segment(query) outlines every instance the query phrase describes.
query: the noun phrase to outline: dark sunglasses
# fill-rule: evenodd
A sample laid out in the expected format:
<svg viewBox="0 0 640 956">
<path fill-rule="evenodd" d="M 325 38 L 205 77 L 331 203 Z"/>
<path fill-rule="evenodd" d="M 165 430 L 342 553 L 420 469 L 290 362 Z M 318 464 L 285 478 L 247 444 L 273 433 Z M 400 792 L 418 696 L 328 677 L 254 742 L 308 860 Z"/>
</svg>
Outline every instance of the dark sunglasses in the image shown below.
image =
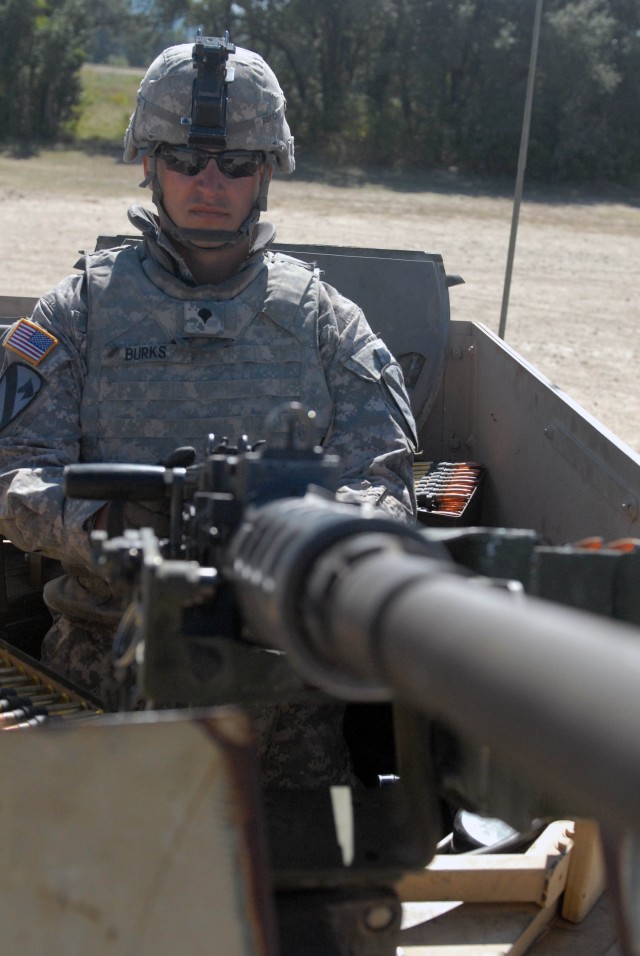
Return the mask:
<svg viewBox="0 0 640 956">
<path fill-rule="evenodd" d="M 164 145 L 160 148 L 160 154 L 167 169 L 188 176 L 195 176 L 205 169 L 210 160 L 214 160 L 218 168 L 223 175 L 232 179 L 250 177 L 256 173 L 265 159 L 264 153 L 257 151 L 249 151 L 239 150 L 214 153 L 187 147 Z"/>
</svg>

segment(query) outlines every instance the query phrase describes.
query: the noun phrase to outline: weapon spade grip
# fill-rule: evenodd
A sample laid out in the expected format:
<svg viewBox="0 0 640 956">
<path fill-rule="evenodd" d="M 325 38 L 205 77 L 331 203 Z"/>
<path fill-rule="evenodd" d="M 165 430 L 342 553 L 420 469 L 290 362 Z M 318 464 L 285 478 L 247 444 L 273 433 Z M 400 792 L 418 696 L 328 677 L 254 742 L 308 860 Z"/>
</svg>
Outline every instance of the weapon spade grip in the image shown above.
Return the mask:
<svg viewBox="0 0 640 956">
<path fill-rule="evenodd" d="M 147 501 L 162 498 L 168 494 L 169 488 L 166 479 L 167 470 L 162 466 L 114 463 L 110 464 L 96 463 L 67 465 L 64 470 L 64 492 L 67 497 L 97 500 L 130 500 Z"/>
</svg>

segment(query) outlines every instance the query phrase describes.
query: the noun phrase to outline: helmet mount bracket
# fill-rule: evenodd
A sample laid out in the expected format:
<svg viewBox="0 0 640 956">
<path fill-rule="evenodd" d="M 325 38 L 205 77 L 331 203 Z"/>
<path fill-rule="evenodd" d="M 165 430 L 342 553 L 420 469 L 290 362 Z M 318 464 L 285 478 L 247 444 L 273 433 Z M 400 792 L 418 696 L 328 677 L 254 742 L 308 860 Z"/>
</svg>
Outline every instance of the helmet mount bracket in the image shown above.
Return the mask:
<svg viewBox="0 0 640 956">
<path fill-rule="evenodd" d="M 193 64 L 197 74 L 193 82 L 191 112 L 191 117 L 181 117 L 180 123 L 190 126 L 188 141 L 188 147 L 205 148 L 223 151 L 226 147 L 226 120 L 228 89 L 228 83 L 233 80 L 233 71 L 227 69 L 227 59 L 237 48 L 229 40 L 228 30 L 223 37 L 203 37 L 198 29 L 192 54 Z"/>
</svg>

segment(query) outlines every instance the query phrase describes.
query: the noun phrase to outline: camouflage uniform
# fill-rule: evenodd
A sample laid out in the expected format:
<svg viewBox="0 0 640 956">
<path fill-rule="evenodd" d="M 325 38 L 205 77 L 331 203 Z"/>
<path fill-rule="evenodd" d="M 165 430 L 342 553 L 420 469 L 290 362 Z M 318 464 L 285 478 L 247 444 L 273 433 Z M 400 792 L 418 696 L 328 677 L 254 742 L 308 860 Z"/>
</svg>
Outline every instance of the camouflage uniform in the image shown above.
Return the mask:
<svg viewBox="0 0 640 956">
<path fill-rule="evenodd" d="M 85 256 L 80 274 L 69 276 L 40 300 L 30 320 L 21 320 L 5 335 L 0 383 L 0 531 L 20 549 L 42 553 L 62 562 L 66 574 L 46 584 L 45 599 L 55 619 L 42 647 L 44 661 L 115 706 L 109 650 L 122 609 L 90 560 L 89 533 L 100 502 L 64 498 L 62 480 L 64 465 L 80 461 L 158 462 L 179 444 L 202 449 L 208 433 L 259 440 L 266 413 L 292 399 L 314 409 L 318 442 L 342 460 L 341 500 L 370 503 L 402 521 L 413 521 L 412 458 L 415 429 L 399 366 L 368 325 L 360 309 L 322 281 L 316 269 L 268 249 L 275 230 L 267 223 L 252 224 L 252 252 L 238 272 L 218 285 L 197 285 L 158 218 L 137 205 L 130 210 L 130 220 L 143 234 L 139 243 Z M 345 780 L 347 761 L 335 723 L 341 710 L 314 725 L 311 711 L 290 706 L 257 714 L 266 776 L 273 782 Z M 292 168 L 292 145 L 284 138 L 283 160 Z M 333 754 L 327 740 L 340 741 Z"/>
</svg>

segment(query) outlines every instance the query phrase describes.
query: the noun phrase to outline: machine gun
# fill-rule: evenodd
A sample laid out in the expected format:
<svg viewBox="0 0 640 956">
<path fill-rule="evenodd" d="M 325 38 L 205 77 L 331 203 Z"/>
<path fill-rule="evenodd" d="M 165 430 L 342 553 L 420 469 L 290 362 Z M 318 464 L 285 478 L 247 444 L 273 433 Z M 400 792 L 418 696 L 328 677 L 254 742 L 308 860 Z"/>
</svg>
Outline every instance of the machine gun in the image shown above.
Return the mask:
<svg viewBox="0 0 640 956">
<path fill-rule="evenodd" d="M 628 852 L 638 828 L 640 635 L 635 621 L 617 621 L 553 604 L 526 593 L 560 550 L 539 546 L 533 533 L 492 529 L 420 529 L 402 525 L 374 511 L 336 501 L 338 463 L 307 442 L 294 440 L 304 411 L 295 407 L 287 446 L 210 443 L 204 463 L 193 467 L 78 465 L 67 468 L 66 494 L 86 498 L 171 498 L 171 535 L 162 542 L 147 528 L 118 535 L 94 534 L 96 559 L 123 595 L 124 620 L 116 644 L 126 707 L 143 697 L 154 707 L 248 704 L 327 697 L 356 703 L 356 707 L 392 707 L 395 738 L 393 780 L 388 786 L 356 788 L 347 804 L 347 835 L 336 845 L 336 793 L 263 791 L 281 934 L 281 952 L 296 952 L 304 925 L 313 920 L 316 952 L 393 952 L 399 916 L 391 886 L 401 873 L 427 865 L 442 834 L 441 808 L 456 805 L 503 818 L 522 831 L 542 817 L 596 817 Z M 369 933 L 363 913 L 388 914 L 384 932 Z M 625 575 L 637 568 L 637 553 L 619 557 Z M 299 840 L 304 820 L 315 823 Z M 631 869 L 626 889 L 636 889 Z"/>
</svg>

